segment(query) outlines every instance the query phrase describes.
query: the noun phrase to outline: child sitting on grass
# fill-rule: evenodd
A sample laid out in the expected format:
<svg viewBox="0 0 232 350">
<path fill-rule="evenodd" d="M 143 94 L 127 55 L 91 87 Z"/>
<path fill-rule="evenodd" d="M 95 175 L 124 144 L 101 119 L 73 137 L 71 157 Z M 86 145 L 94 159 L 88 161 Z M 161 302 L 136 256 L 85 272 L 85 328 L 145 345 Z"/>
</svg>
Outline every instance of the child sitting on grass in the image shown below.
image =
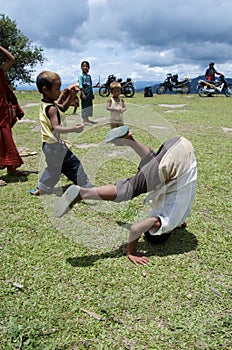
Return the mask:
<svg viewBox="0 0 232 350">
<path fill-rule="evenodd" d="M 43 173 L 40 178 L 36 188 L 30 191 L 31 195 L 50 194 L 53 192 L 55 186 L 58 182 L 62 173 L 75 184 L 84 187 L 93 187 L 89 180 L 80 161 L 72 152 L 68 143 L 61 138 L 61 134 L 72 133 L 81 133 L 84 127 L 83 124 L 70 127 L 63 126 L 65 117 L 64 113 L 68 108 L 76 93 L 75 89 L 70 90 L 70 93 L 61 106 L 55 102 L 58 98 L 60 94 L 61 80 L 60 76 L 57 73 L 49 71 L 43 71 L 38 76 L 36 82 L 38 90 L 43 96 L 40 107 L 40 118 L 42 137 L 42 147 L 47 165 Z"/>
<path fill-rule="evenodd" d="M 149 192 L 145 202 L 149 202 L 152 208 L 150 212 L 150 217 L 146 219 L 131 225 L 130 230 L 127 253 L 129 260 L 136 265 L 140 264 L 145 265 L 150 261 L 143 252 L 136 252 L 137 242 L 143 233 L 144 233 L 148 241 L 153 243 L 165 241 L 176 227 L 186 227 L 185 219 L 190 213 L 196 192 L 197 178 L 197 174 L 196 161 L 192 144 L 185 137 L 176 136 L 166 141 L 159 149 L 156 153 L 146 146 L 135 140 L 127 125 L 111 130 L 107 135 L 105 141 L 107 143 L 118 139 L 124 145 L 128 145 L 139 155 L 141 159 L 137 173 L 129 179 L 117 181 L 115 185 L 106 185 L 89 189 L 71 185 L 60 199 L 56 202 L 54 212 L 55 216 L 60 217 L 66 213 L 70 208 L 70 206 L 81 200 L 88 199 L 103 200 L 119 202 L 126 201 L 138 196 L 143 193 Z"/>
</svg>

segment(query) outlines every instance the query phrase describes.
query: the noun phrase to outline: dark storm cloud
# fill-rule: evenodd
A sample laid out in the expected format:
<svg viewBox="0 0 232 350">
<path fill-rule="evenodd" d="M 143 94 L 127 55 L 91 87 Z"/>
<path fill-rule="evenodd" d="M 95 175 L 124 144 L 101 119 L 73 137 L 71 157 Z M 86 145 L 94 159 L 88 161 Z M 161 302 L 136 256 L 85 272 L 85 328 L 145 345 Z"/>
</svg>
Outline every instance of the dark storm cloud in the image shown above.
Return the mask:
<svg viewBox="0 0 232 350">
<path fill-rule="evenodd" d="M 118 9 L 114 14 L 113 20 L 116 24 L 117 30 L 110 34 L 118 39 L 122 33 L 121 40 L 126 40 L 125 44 L 132 48 L 142 47 L 148 51 L 159 52 L 167 50 L 172 50 L 173 59 L 193 61 L 196 59 L 204 62 L 212 56 L 223 62 L 230 58 L 232 53 L 232 35 L 231 37 L 232 25 L 231 17 L 232 9 L 232 2 L 227 0 L 221 1 L 216 0 L 192 1 L 173 0 L 157 1 L 150 0 L 133 2 L 119 0 L 114 2 L 114 7 Z M 153 64 L 160 63 L 160 57 L 157 56 L 157 61 L 150 63 Z M 110 9 L 111 1 L 106 1 Z"/>
<path fill-rule="evenodd" d="M 71 0 L 61 1 L 53 0 L 47 1 L 15 0 L 7 1 L 0 0 L 0 11 L 16 21 L 18 26 L 33 42 L 38 43 L 46 50 L 49 66 L 66 72 L 68 64 L 71 76 L 73 67 L 85 57 L 91 61 L 97 72 L 106 75 L 116 71 L 120 74 L 129 74 L 137 78 L 152 76 L 161 79 L 166 72 L 173 70 L 194 75 L 202 74 L 210 61 L 216 62 L 217 68 L 229 75 L 232 70 L 232 23 L 231 19 L 232 7 L 232 0 L 160 0 Z"/>
<path fill-rule="evenodd" d="M 228 0 L 197 0 L 193 1 L 171 0 L 158 1 L 150 0 L 139 1 L 133 0 L 126 1 L 122 0 L 94 0 L 90 1 L 78 0 L 54 1 L 41 0 L 39 1 L 23 0 L 19 2 L 15 0 L 5 6 L 13 16 L 24 10 L 21 16 L 17 18 L 17 22 L 22 30 L 34 41 L 39 41 L 45 46 L 51 48 L 57 48 L 72 47 L 72 42 L 78 42 L 81 46 L 93 39 L 104 40 L 121 41 L 125 49 L 130 50 L 141 48 L 151 51 L 161 52 L 165 50 L 173 50 L 173 57 L 189 59 L 208 57 L 213 50 L 220 48 L 220 57 L 226 57 L 231 56 L 232 39 L 231 35 L 232 27 L 231 15 L 232 11 L 232 2 Z"/>
<path fill-rule="evenodd" d="M 63 48 L 71 46 L 71 40 L 75 33 L 76 27 L 79 26 L 88 19 L 89 11 L 88 2 L 85 0 L 76 0 L 56 1 L 42 0 L 36 1 L 26 0 L 18 1 L 14 0 L 4 6 L 6 10 L 0 12 L 9 16 L 11 20 L 15 20 L 19 29 L 23 31 L 32 41 L 39 42 L 44 46 L 50 48 Z"/>
</svg>

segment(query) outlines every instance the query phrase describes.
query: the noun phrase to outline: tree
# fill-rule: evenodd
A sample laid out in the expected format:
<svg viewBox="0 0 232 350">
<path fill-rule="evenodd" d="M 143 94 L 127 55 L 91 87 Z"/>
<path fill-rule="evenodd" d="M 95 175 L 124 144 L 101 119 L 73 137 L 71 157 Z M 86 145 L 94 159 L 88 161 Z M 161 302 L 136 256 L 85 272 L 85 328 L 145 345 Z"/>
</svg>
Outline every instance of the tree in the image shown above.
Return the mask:
<svg viewBox="0 0 232 350">
<path fill-rule="evenodd" d="M 20 84 L 24 83 L 28 84 L 33 83 L 32 74 L 35 70 L 33 68 L 39 63 L 42 65 L 45 59 L 43 56 L 43 48 L 35 46 L 32 46 L 31 40 L 24 35 L 17 27 L 16 22 L 11 20 L 9 17 L 4 15 L 5 14 L 0 14 L 0 44 L 8 50 L 14 55 L 15 59 L 15 63 L 7 74 L 9 82 L 14 86 L 16 85 L 16 82 Z M 1 55 L 0 62 L 1 62 L 5 59 Z"/>
</svg>

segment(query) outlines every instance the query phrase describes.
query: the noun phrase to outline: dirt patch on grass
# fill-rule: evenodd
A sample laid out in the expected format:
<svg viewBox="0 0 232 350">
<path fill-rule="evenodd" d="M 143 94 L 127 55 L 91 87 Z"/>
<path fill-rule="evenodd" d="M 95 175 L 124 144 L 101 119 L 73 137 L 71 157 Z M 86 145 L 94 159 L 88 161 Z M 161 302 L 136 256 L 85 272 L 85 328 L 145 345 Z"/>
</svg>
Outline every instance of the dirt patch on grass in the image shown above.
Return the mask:
<svg viewBox="0 0 232 350">
<path fill-rule="evenodd" d="M 75 145 L 76 147 L 84 149 L 85 148 L 94 147 L 98 147 L 99 145 L 100 144 L 88 143 L 84 143 L 82 144 L 77 144 Z"/>
<path fill-rule="evenodd" d="M 24 119 L 18 120 L 19 123 L 37 123 L 37 121 L 35 120 L 30 119 L 26 119 L 22 118 Z"/>
<path fill-rule="evenodd" d="M 226 133 L 232 133 L 232 128 L 222 127 L 222 130 Z"/>
<path fill-rule="evenodd" d="M 182 108 L 186 106 L 186 104 L 159 104 L 158 106 L 162 107 L 173 108 Z"/>
<path fill-rule="evenodd" d="M 173 109 L 180 108 L 182 108 L 186 106 L 186 104 L 160 104 L 157 106 L 168 108 L 172 108 L 165 111 L 163 112 L 166 113 L 172 113 L 174 112 Z M 179 110 L 177 111 L 182 113 L 187 111 L 183 109 L 181 110 Z"/>
<path fill-rule="evenodd" d="M 40 101 L 39 103 L 28 103 L 22 106 L 24 108 L 36 106 L 39 106 L 40 105 Z"/>
</svg>

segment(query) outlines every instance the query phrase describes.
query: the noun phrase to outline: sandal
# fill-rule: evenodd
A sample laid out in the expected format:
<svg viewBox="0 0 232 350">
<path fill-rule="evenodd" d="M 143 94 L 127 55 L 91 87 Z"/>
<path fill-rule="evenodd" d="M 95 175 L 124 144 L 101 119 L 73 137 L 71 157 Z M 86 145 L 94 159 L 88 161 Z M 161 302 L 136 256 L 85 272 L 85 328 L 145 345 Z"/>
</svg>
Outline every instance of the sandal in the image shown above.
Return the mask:
<svg viewBox="0 0 232 350">
<path fill-rule="evenodd" d="M 7 184 L 4 180 L 0 179 L 0 186 L 6 186 Z"/>
<path fill-rule="evenodd" d="M 30 192 L 31 195 L 38 196 L 40 195 L 40 191 L 37 187 L 36 189 L 31 189 Z"/>
<path fill-rule="evenodd" d="M 63 194 L 59 200 L 55 203 L 54 211 L 54 215 L 57 217 L 61 217 L 68 212 L 71 208 L 74 201 L 77 197 L 79 193 L 79 191 L 76 185 L 71 185 Z"/>
<path fill-rule="evenodd" d="M 105 139 L 105 143 L 109 143 L 119 138 L 121 138 L 127 135 L 129 131 L 129 127 L 125 125 L 124 126 L 118 127 L 110 130 L 106 136 Z"/>
<path fill-rule="evenodd" d="M 25 157 L 30 156 L 37 155 L 37 152 L 35 151 L 29 152 L 31 151 L 24 150 L 26 151 L 22 151 L 20 154 L 21 157 Z"/>
</svg>

